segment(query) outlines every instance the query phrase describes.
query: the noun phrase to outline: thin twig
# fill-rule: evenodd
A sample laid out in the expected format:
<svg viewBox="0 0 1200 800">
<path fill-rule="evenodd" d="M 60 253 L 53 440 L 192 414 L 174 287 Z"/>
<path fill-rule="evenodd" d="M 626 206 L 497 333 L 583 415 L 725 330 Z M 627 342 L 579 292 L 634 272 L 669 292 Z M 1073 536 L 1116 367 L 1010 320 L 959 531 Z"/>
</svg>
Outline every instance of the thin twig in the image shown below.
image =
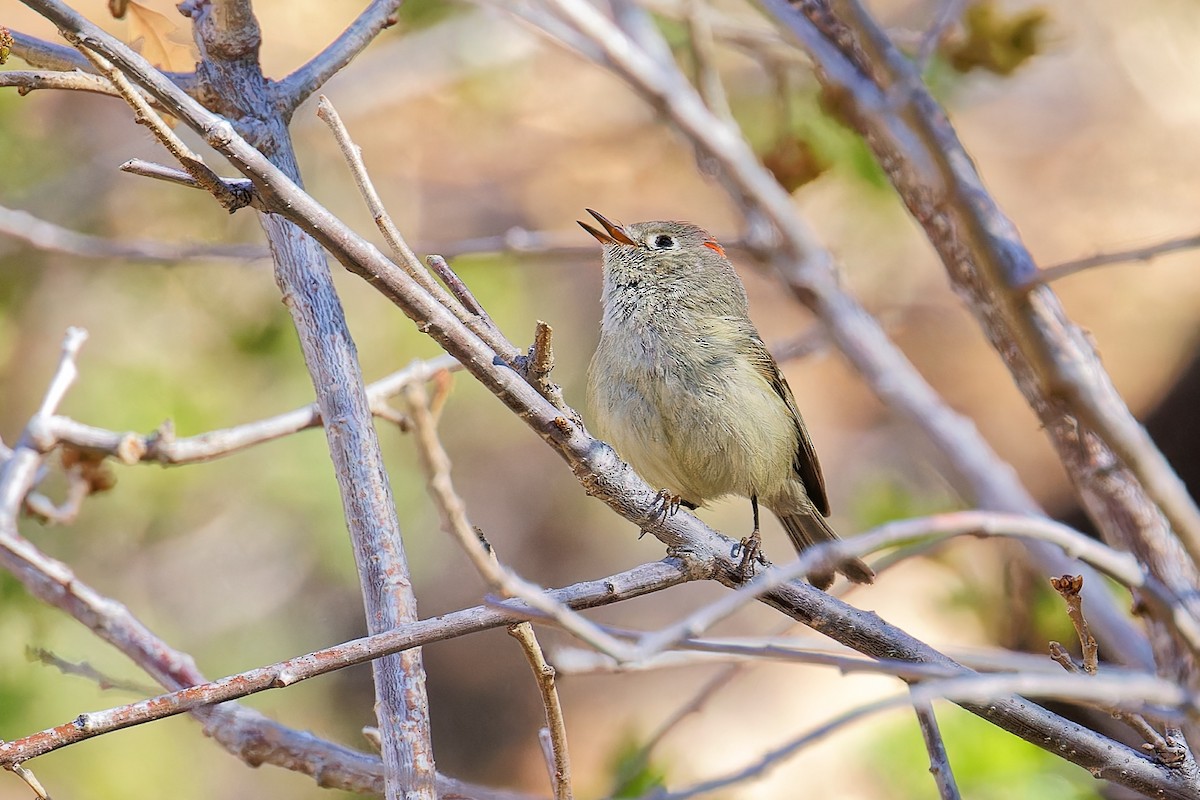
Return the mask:
<svg viewBox="0 0 1200 800">
<path fill-rule="evenodd" d="M 1050 578 L 1051 586 L 1061 595 L 1066 603 L 1067 613 L 1075 629 L 1082 647 L 1082 669 L 1088 674 L 1096 674 L 1098 666 L 1098 645 L 1082 612 L 1082 597 L 1080 593 L 1083 585 L 1083 577 L 1079 575 L 1065 575 Z"/>
<path fill-rule="evenodd" d="M 102 690 L 118 690 L 141 695 L 152 694 L 157 691 L 157 687 L 143 683 L 116 678 L 107 675 L 86 662 L 70 662 L 42 648 L 31 647 L 27 650 L 29 657 L 45 665 L 54 667 L 64 674 L 81 677 L 94 683 Z"/>
<path fill-rule="evenodd" d="M 288 115 L 310 96 L 317 91 L 334 75 L 348 64 L 384 30 L 395 24 L 395 14 L 403 0 L 374 0 L 336 40 L 306 63 L 276 84 L 274 90 L 276 102 L 282 105 Z"/>
<path fill-rule="evenodd" d="M 362 150 L 353 142 L 348 130 L 331 102 L 324 96 L 320 96 L 317 115 L 330 129 L 349 168 L 359 190 L 377 226 L 391 250 L 395 262 L 445 306 L 454 310 L 454 304 L 438 293 L 436 284 L 420 263 L 412 249 L 408 245 L 386 209 L 371 179 L 362 156 Z"/>
<path fill-rule="evenodd" d="M 958 800 L 962 797 L 957 786 L 932 704 L 927 702 L 918 703 L 914 702 L 914 708 L 929 757 L 929 770 L 933 777 L 938 788 L 939 796 L 943 800 Z"/>
<path fill-rule="evenodd" d="M 961 16 L 966 0 L 940 0 L 933 21 L 922 35 L 914 59 L 915 71 L 919 74 L 924 73 L 944 35 L 951 25 Z"/>
<path fill-rule="evenodd" d="M 489 318 L 482 318 L 470 312 L 462 303 L 436 282 L 416 256 L 392 221 L 374 187 L 362 157 L 361 150 L 354 142 L 332 103 L 322 95 L 317 114 L 329 127 L 370 211 L 392 252 L 395 263 L 440 305 L 448 310 L 503 357 L 511 361 L 518 355 L 511 345 L 495 327 Z"/>
<path fill-rule="evenodd" d="M 174 263 L 182 261 L 202 261 L 225 260 L 244 262 L 268 258 L 268 251 L 260 245 L 238 245 L 173 243 L 150 240 L 118 240 L 81 233 L 39 218 L 27 212 L 0 206 L 0 235 L 22 242 L 40 250 L 85 258 L 118 259 L 135 262 Z"/>
<path fill-rule="evenodd" d="M 443 256 L 434 254 L 427 257 L 426 262 L 447 288 L 468 312 L 478 317 L 485 318 L 491 325 L 491 320 L 487 313 L 466 284 L 453 270 Z"/>
<path fill-rule="evenodd" d="M 0 768 L 17 764 L 94 736 L 274 689 L 284 688 L 313 677 L 435 642 L 525 620 L 533 609 L 514 599 L 501 606 L 479 606 L 411 623 L 384 632 L 213 681 L 204 682 L 146 700 L 101 711 L 83 714 L 70 722 L 21 738 L 0 743 Z M 689 580 L 676 561 L 666 560 L 643 565 L 609 577 L 550 591 L 547 596 L 575 608 L 593 607 L 647 594 Z"/>
<path fill-rule="evenodd" d="M 711 5 L 703 0 L 685 0 L 685 21 L 689 34 L 688 40 L 695 66 L 695 84 L 706 105 L 715 115 L 728 120 L 733 119 L 724 85 L 715 64 L 714 35 L 710 17 Z"/>
<path fill-rule="evenodd" d="M 115 97 L 121 96 L 108 80 L 92 73 L 48 71 L 12 70 L 0 73 L 0 87 L 16 87 L 19 95 L 24 95 L 36 90 L 66 90 L 81 91 Z"/>
<path fill-rule="evenodd" d="M 537 320 L 534 338 L 527 355 L 518 358 L 518 368 L 529 383 L 557 408 L 565 413 L 574 413 L 568 406 L 563 395 L 561 387 L 549 380 L 554 364 L 552 341 L 553 330 L 545 321 Z"/>
<path fill-rule="evenodd" d="M 920 542 L 935 542 L 962 535 L 1032 538 L 1055 545 L 1070 557 L 1077 558 L 1132 588 L 1142 589 L 1149 600 L 1153 599 L 1153 610 L 1157 617 L 1174 626 L 1195 652 L 1200 653 L 1200 623 L 1190 615 L 1179 598 L 1144 572 L 1140 562 L 1130 554 L 1118 552 L 1055 521 L 1041 518 L 967 511 L 949 513 L 889 523 L 864 534 L 842 541 L 809 548 L 794 561 L 762 572 L 733 592 L 696 610 L 680 621 L 642 639 L 637 648 L 640 658 L 649 657 L 686 638 L 698 635 L 755 599 L 800 576 L 832 567 L 845 558 L 865 555 L 878 549 Z"/>
<path fill-rule="evenodd" d="M 65 37 L 79 49 L 135 111 L 137 123 L 147 126 L 155 137 L 200 185 L 207 191 L 227 210 L 231 212 L 245 205 L 240 196 L 230 191 L 222 179 L 194 152 L 178 136 L 149 102 L 141 90 L 133 86 L 121 71 L 100 54 L 85 46 L 77 37 L 63 33 Z"/>
<path fill-rule="evenodd" d="M 34 435 L 41 449 L 47 450 L 59 444 L 68 444 L 89 452 L 106 454 L 126 464 L 153 463 L 164 465 L 184 465 L 216 459 L 307 429 L 318 427 L 323 423 L 316 402 L 299 409 L 230 428 L 214 430 L 188 437 L 176 438 L 172 425 L 166 424 L 157 431 L 146 435 L 112 431 L 83 424 L 67 417 L 53 416 L 34 425 Z M 461 370 L 461 365 L 447 354 L 425 361 L 418 361 L 366 386 L 369 403 L 376 414 L 383 415 L 385 399 L 399 394 L 408 383 L 429 381 L 440 374 Z"/>
<path fill-rule="evenodd" d="M 1082 665 L 1077 665 L 1066 649 L 1058 642 L 1050 642 L 1050 657 L 1069 673 L 1077 674 L 1096 675 L 1098 671 L 1098 648 L 1082 610 L 1082 598 L 1080 592 L 1083 582 L 1080 576 L 1065 575 L 1049 579 L 1051 585 L 1066 601 L 1068 615 L 1080 640 L 1083 657 Z M 1187 750 L 1174 741 L 1170 735 L 1165 736 L 1156 731 L 1143 716 L 1135 712 L 1109 707 L 1110 714 L 1137 732 L 1145 741 L 1145 749 L 1153 752 L 1165 764 L 1177 764 L 1186 758 Z"/>
<path fill-rule="evenodd" d="M 570 762 L 564 718 L 555 680 L 555 670 L 546 660 L 531 625 L 526 621 L 508 627 L 507 632 L 519 642 L 534 674 L 541 694 L 549 734 L 552 758 L 551 769 L 551 784 L 556 800 L 572 800 L 573 794 Z"/>
<path fill-rule="evenodd" d="M 1039 270 L 1027 283 L 1016 288 L 1029 290 L 1038 285 L 1051 282 L 1080 272 L 1098 267 L 1133 262 L 1148 262 L 1166 254 L 1200 247 L 1200 235 L 1192 235 L 1168 240 L 1144 247 L 1104 253 L 1059 263 Z"/>
<path fill-rule="evenodd" d="M 10 769 L 29 786 L 40 800 L 49 800 L 51 798 L 33 772 L 21 764 L 14 764 Z"/>
<path fill-rule="evenodd" d="M 507 597 L 516 597 L 551 618 L 566 630 L 593 647 L 622 661 L 630 659 L 633 650 L 628 644 L 609 635 L 593 623 L 550 597 L 543 588 L 526 580 L 499 562 L 493 550 L 470 524 L 463 501 L 454 488 L 450 475 L 450 461 L 437 436 L 423 386 L 415 383 L 405 387 L 404 392 L 415 441 L 427 479 L 430 493 L 438 509 L 444 529 L 453 536 L 469 557 L 476 569 L 489 585 Z"/>
<path fill-rule="evenodd" d="M 615 797 L 626 797 L 630 782 L 638 777 L 649 762 L 652 754 L 659 744 L 687 717 L 702 710 L 715 694 L 730 683 L 739 675 L 744 673 L 753 662 L 740 662 L 725 665 L 714 675 L 692 694 L 691 698 L 672 712 L 646 740 L 635 754 L 625 760 L 624 772 L 628 776 L 625 781 L 614 786 L 609 795 Z"/>
</svg>

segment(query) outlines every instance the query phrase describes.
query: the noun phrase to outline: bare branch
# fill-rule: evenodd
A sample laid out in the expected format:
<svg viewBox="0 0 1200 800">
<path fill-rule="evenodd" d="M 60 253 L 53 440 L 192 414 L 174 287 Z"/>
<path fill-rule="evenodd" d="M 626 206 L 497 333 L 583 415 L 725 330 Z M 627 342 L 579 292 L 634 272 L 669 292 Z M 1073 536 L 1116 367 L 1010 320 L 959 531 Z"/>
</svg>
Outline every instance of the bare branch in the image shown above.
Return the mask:
<svg viewBox="0 0 1200 800">
<path fill-rule="evenodd" d="M 552 755 L 551 774 L 552 789 L 556 800 L 572 800 L 573 795 L 570 764 L 564 718 L 555 681 L 555 669 L 547 663 L 530 623 L 523 622 L 508 627 L 508 633 L 519 642 L 538 683 L 545 711 Z"/>
<path fill-rule="evenodd" d="M 1068 319 L 1056 296 L 1044 285 L 1029 291 L 1020 290 L 1038 271 L 1013 225 L 991 197 L 940 106 L 926 90 L 911 61 L 901 54 L 857 0 L 812 0 L 797 9 L 783 0 L 766 0 L 766 8 L 794 34 L 819 67 L 818 78 L 845 101 L 845 112 L 864 135 L 913 215 L 922 224 L 959 290 L 967 299 L 997 351 L 1002 355 L 1030 405 L 1037 411 L 1081 495 L 1085 507 L 1110 542 L 1128 543 L 1162 580 L 1180 590 L 1198 585 L 1196 561 L 1200 556 L 1200 513 L 1182 482 L 1119 397 L 1087 336 Z M 1169 524 L 1121 524 L 1151 514 L 1155 506 Z M 889 87 L 905 87 L 898 98 L 889 97 Z"/>
<path fill-rule="evenodd" d="M 373 0 L 366 10 L 323 51 L 291 74 L 277 83 L 274 91 L 276 103 L 288 117 L 306 99 L 321 88 L 331 77 L 344 67 L 374 40 L 382 31 L 395 24 L 395 14 L 402 0 Z"/>
<path fill-rule="evenodd" d="M 244 205 L 238 196 L 230 192 L 221 178 L 175 134 L 170 125 L 166 123 L 140 91 L 133 86 L 121 71 L 117 69 L 103 56 L 87 47 L 75 36 L 64 34 L 111 83 L 116 90 L 134 110 L 136 121 L 148 127 L 152 133 L 184 167 L 200 186 L 213 195 L 223 207 L 232 212 Z"/>
<path fill-rule="evenodd" d="M 274 440 L 299 431 L 320 426 L 322 421 L 318 406 L 314 403 L 290 412 L 238 426 L 176 439 L 172 426 L 166 425 L 150 435 L 115 432 L 86 425 L 65 417 L 53 416 L 36 426 L 35 431 L 39 446 L 45 450 L 61 442 L 89 451 L 107 454 L 127 464 L 142 462 L 169 465 L 185 465 L 224 457 L 256 445 Z M 419 361 L 367 386 L 367 395 L 373 408 L 382 408 L 384 399 L 398 395 L 408 383 L 428 381 L 440 373 L 461 370 L 461 365 L 450 356 L 442 356 L 426 361 Z"/>
<path fill-rule="evenodd" d="M 1065 575 L 1050 579 L 1051 586 L 1066 600 L 1067 612 L 1081 643 L 1083 659 L 1083 670 L 1088 674 L 1096 674 L 1098 666 L 1098 647 L 1082 612 L 1082 597 L 1080 593 L 1083 583 L 1082 576 Z"/>
<path fill-rule="evenodd" d="M 962 535 L 1031 538 L 1053 544 L 1070 557 L 1079 559 L 1132 588 L 1142 589 L 1158 618 L 1173 626 L 1196 653 L 1200 653 L 1200 623 L 1190 613 L 1180 598 L 1143 571 L 1142 565 L 1132 555 L 1116 551 L 1050 519 L 972 511 L 949 513 L 894 522 L 844 541 L 819 545 L 808 549 L 792 562 L 760 573 L 733 592 L 694 611 L 679 622 L 643 637 L 638 646 L 639 659 L 650 657 L 683 640 L 700 634 L 749 603 L 801 576 L 827 569 L 847 558 L 860 557 L 879 549 L 920 542 L 935 542 Z"/>
<path fill-rule="evenodd" d="M 32 91 L 45 89 L 81 91 L 117 97 L 121 96 L 106 79 L 97 75 L 82 72 L 36 71 L 26 71 L 15 70 L 0 72 L 0 87 L 10 87 L 17 88 L 19 94 L 24 95 Z"/>
<path fill-rule="evenodd" d="M 1200 247 L 1200 234 L 1166 240 L 1149 246 L 1105 253 L 1059 263 L 1039 270 L 1034 277 L 1015 290 L 1031 289 L 1037 285 L 1054 281 L 1080 272 L 1098 267 L 1131 262 L 1148 262 L 1166 254 Z"/>
<path fill-rule="evenodd" d="M 158 697 L 102 711 L 80 715 L 77 719 L 26 737 L 0 743 L 0 766 L 7 768 L 61 748 L 106 733 L 269 690 L 288 687 L 306 679 L 434 642 L 514 623 L 527 618 L 532 609 L 516 600 L 501 605 L 479 606 L 400 626 L 393 630 L 352 641 L 270 665 L 209 682 L 198 681 L 193 685 Z M 677 561 L 666 560 L 645 565 L 598 580 L 581 583 L 547 593 L 557 601 L 577 609 L 609 604 L 656 591 L 689 579 Z"/>
<path fill-rule="evenodd" d="M 941 800 L 959 800 L 961 796 L 954 777 L 932 704 L 926 703 L 914 703 L 914 707 L 930 761 L 929 771 L 934 776 Z"/>
<path fill-rule="evenodd" d="M 581 640 L 619 660 L 631 659 L 633 651 L 629 645 L 607 634 L 596 625 L 550 597 L 544 589 L 526 580 L 499 562 L 492 548 L 468 522 L 464 503 L 454 489 L 450 476 L 450 461 L 437 436 L 423 387 L 418 383 L 411 383 L 404 390 L 415 440 L 428 481 L 430 493 L 437 505 L 444 529 L 453 536 L 491 587 L 509 597 L 515 597 L 546 615 Z"/>
<path fill-rule="evenodd" d="M 559 36 L 564 23 L 548 26 L 542 31 L 620 76 L 652 106 L 662 112 L 697 149 L 700 160 L 714 168 L 752 227 L 746 241 L 759 243 L 756 248 L 793 291 L 827 326 L 830 338 L 880 400 L 898 416 L 923 431 L 947 463 L 946 474 L 979 508 L 1032 515 L 1041 511 L 1010 466 L 998 456 L 971 421 L 948 406 L 857 301 L 847 293 L 833 266 L 833 258 L 796 214 L 791 197 L 764 168 L 737 129 L 711 113 L 674 65 L 658 62 L 597 9 L 582 0 L 545 0 L 545 5 L 572 30 L 570 36 Z M 1144 634 L 1131 625 L 1123 611 L 1110 602 L 1097 600 L 1093 621 L 1107 643 L 1128 663 L 1150 664 Z M 1033 544 L 1032 551 L 1048 572 L 1062 572 L 1069 568 L 1056 551 Z M 524 17 L 535 25 L 544 15 Z"/>
<path fill-rule="evenodd" d="M 14 42 L 12 53 L 34 67 L 64 72 L 79 71 L 91 73 L 95 68 L 83 55 L 73 48 L 46 41 L 14 30 L 9 30 Z"/>
<path fill-rule="evenodd" d="M 488 323 L 494 327 L 487 313 L 466 284 L 453 270 L 441 255 L 429 255 L 426 260 L 427 264 L 468 312 L 476 316 L 487 319 Z"/>
<path fill-rule="evenodd" d="M 201 261 L 228 260 L 243 262 L 268 258 L 266 248 L 256 245 L 237 245 L 172 243 L 149 240 L 117 240 L 80 233 L 39 218 L 27 212 L 0 206 L 0 234 L 25 243 L 40 250 L 85 258 L 119 259 L 138 262 L 171 263 L 183 261 Z M 6 75 L 12 73 L 0 73 L 0 80 Z"/>
</svg>

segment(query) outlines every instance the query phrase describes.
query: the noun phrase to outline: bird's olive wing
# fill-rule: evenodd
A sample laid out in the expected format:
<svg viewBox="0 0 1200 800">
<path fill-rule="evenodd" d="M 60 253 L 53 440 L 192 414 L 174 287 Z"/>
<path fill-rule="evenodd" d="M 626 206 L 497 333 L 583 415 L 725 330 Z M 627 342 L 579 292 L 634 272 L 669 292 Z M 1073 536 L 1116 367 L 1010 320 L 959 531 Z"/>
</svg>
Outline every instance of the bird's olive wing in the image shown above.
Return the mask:
<svg viewBox="0 0 1200 800">
<path fill-rule="evenodd" d="M 814 446 L 797 407 L 792 391 L 760 337 L 756 334 L 751 336 L 750 361 L 784 402 L 792 417 L 797 432 L 798 448 L 794 462 L 794 468 L 815 508 L 824 516 L 829 516 L 830 510 L 824 480 Z"/>
</svg>

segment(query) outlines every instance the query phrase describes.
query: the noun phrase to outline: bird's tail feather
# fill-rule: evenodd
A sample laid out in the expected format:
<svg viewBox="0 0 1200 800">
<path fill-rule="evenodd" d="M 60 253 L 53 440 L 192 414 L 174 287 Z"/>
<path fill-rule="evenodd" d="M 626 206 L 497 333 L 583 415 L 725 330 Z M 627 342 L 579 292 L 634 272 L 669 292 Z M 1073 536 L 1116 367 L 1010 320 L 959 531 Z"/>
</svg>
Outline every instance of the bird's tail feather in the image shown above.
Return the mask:
<svg viewBox="0 0 1200 800">
<path fill-rule="evenodd" d="M 795 513 L 776 513 L 798 553 L 802 553 L 807 548 L 822 542 L 839 540 L 840 538 L 820 513 L 814 510 Z M 839 563 L 834 569 L 855 583 L 869 584 L 874 582 L 875 572 L 859 558 L 851 558 Z M 833 573 L 829 571 L 810 573 L 809 578 L 813 585 L 825 590 L 833 581 Z"/>
</svg>

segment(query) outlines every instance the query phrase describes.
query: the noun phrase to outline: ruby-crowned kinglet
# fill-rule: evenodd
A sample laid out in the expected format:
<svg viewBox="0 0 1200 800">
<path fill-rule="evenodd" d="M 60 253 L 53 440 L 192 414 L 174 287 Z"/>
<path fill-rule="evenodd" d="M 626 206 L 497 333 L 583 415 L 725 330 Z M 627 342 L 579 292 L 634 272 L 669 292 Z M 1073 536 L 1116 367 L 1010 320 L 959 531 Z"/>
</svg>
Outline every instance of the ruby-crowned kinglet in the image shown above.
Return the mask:
<svg viewBox="0 0 1200 800">
<path fill-rule="evenodd" d="M 742 544 L 747 553 L 757 554 L 759 544 L 758 503 L 776 513 L 797 551 L 813 544 L 839 538 L 825 519 L 829 510 L 824 481 L 812 442 L 790 389 L 748 315 L 748 299 L 743 285 L 719 243 L 701 228 L 685 222 L 655 221 L 620 226 L 589 209 L 603 230 L 578 223 L 603 245 L 602 333 L 589 369 L 588 397 L 594 428 L 648 482 L 692 509 L 730 493 L 750 497 L 754 515 L 754 531 Z M 858 558 L 840 563 L 836 569 L 854 582 L 871 583 L 875 573 Z M 832 572 L 810 574 L 810 580 L 821 589 L 833 583 Z"/>
</svg>

